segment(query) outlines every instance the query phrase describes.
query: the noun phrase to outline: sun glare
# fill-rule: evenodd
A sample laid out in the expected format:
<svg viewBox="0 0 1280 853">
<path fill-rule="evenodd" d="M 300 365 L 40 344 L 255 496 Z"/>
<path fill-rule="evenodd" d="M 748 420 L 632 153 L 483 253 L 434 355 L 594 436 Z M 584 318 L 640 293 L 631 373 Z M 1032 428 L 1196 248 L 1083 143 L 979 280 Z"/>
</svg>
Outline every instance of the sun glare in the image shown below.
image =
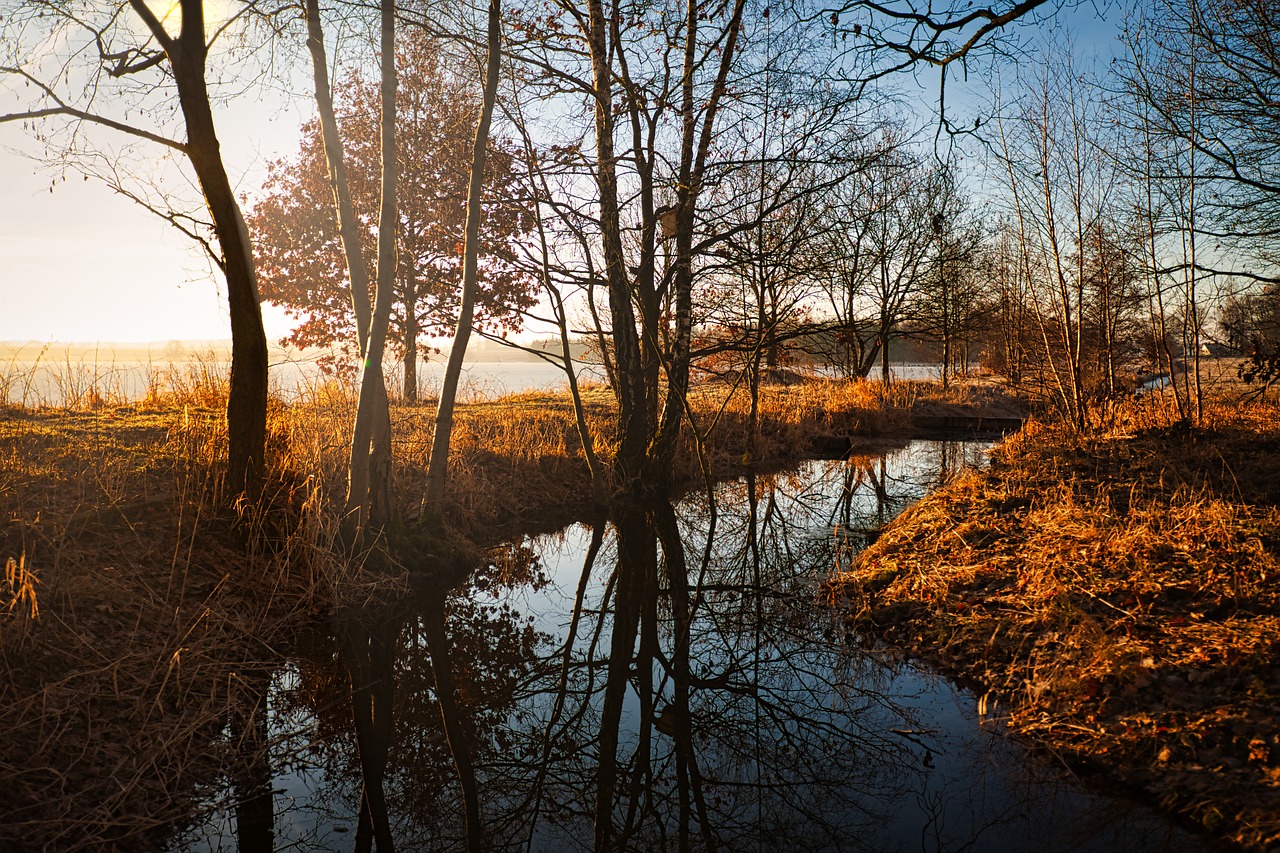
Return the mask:
<svg viewBox="0 0 1280 853">
<path fill-rule="evenodd" d="M 176 35 L 182 24 L 181 4 L 176 0 L 145 0 L 146 5 L 163 25 L 168 34 Z M 204 4 L 207 30 L 211 32 L 221 27 L 235 17 L 241 5 L 234 0 L 207 0 Z M 136 14 L 131 14 L 128 19 L 128 27 L 140 35 L 148 35 L 145 25 Z"/>
</svg>

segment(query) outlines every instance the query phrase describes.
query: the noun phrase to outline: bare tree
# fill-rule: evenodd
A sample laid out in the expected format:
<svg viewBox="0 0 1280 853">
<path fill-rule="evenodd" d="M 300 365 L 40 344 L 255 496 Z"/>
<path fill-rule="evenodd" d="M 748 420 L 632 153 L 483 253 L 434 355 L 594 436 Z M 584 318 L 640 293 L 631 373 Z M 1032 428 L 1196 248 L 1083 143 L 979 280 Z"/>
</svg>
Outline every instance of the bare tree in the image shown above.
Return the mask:
<svg viewBox="0 0 1280 853">
<path fill-rule="evenodd" d="M 204 241 L 205 248 L 226 278 L 233 348 L 227 414 L 229 455 L 225 484 L 227 501 L 256 500 L 263 485 L 266 429 L 267 353 L 250 238 L 223 159 L 215 124 L 207 72 L 212 45 L 242 23 L 239 12 L 211 27 L 201 0 L 178 0 L 179 26 L 161 20 L 144 0 L 113 4 L 34 2 L 8 4 L 0 18 L 4 22 L 0 39 L 16 58 L 0 67 L 0 75 L 21 82 L 33 92 L 30 107 L 0 117 L 0 122 L 62 122 L 69 126 L 69 143 L 74 143 L 83 128 L 93 124 L 154 143 L 183 155 L 195 174 L 209 217 L 209 228 L 217 245 Z M 186 140 L 170 138 L 165 128 L 130 119 L 128 107 L 164 88 L 166 82 L 175 89 Z M 169 213 L 165 218 L 199 238 L 199 223 Z M 163 108 L 154 102 L 147 115 L 163 114 Z"/>
<path fill-rule="evenodd" d="M 526 36 L 512 53 L 532 73 L 528 84 L 561 101 L 565 114 L 574 115 L 569 96 L 591 110 L 569 141 L 592 185 L 591 197 L 569 205 L 586 212 L 591 245 L 581 260 L 608 295 L 608 357 L 619 405 L 619 444 L 614 466 L 620 488 L 667 482 L 684 411 L 692 333 L 695 239 L 695 223 L 719 113 L 729 99 L 730 72 L 735 68 L 745 1 L 712 15 L 706 4 L 692 3 L 673 16 L 648 7 L 608 12 L 601 3 L 589 2 L 585 9 L 565 3 L 549 24 L 545 15 L 511 25 Z M 659 218 L 665 207 L 671 210 L 669 242 L 659 243 Z M 668 378 L 665 393 L 659 388 L 662 374 Z"/>
<path fill-rule="evenodd" d="M 1115 214 L 1118 176 L 1110 158 L 1104 156 L 1099 126 L 1101 119 L 1099 106 L 1082 84 L 1082 75 L 1069 57 L 1052 59 L 1040 68 L 1018 116 L 1010 122 L 1001 118 L 999 158 L 1005 173 L 1027 281 L 1033 292 L 1044 363 L 1053 379 L 1057 402 L 1077 430 L 1086 428 L 1092 392 L 1088 353 L 1097 344 L 1086 322 L 1097 289 L 1091 290 L 1090 232 Z"/>
<path fill-rule="evenodd" d="M 879 361 L 882 381 L 890 381 L 890 346 L 903 332 L 902 325 L 935 264 L 940 246 L 935 222 L 942 224 L 955 186 L 945 165 L 939 165 L 916 153 L 890 134 L 880 141 L 881 154 L 875 167 L 862 171 L 846 183 L 828 214 L 839 224 L 831 228 L 832 244 L 828 250 L 834 270 L 830 300 L 840 324 L 840 333 L 858 359 L 855 375 L 866 377 Z"/>
<path fill-rule="evenodd" d="M 490 0 L 487 23 L 487 54 L 482 105 L 475 135 L 467 200 L 467 218 L 465 235 L 461 309 L 438 406 L 424 501 L 426 505 L 437 510 L 444 497 L 448 466 L 448 457 L 457 389 L 478 295 L 477 269 L 478 265 L 482 196 L 490 130 L 499 80 L 502 35 L 499 0 Z"/>
<path fill-rule="evenodd" d="M 957 184 L 957 164 L 949 162 L 939 175 L 939 185 L 928 222 L 935 243 L 931 261 L 910 312 L 914 335 L 924 340 L 936 342 L 940 348 L 941 376 L 944 387 L 948 385 L 952 374 L 966 374 L 970 361 L 969 342 L 976 332 L 984 301 L 981 297 L 984 283 L 979 281 L 980 254 L 986 235 Z"/>
<path fill-rule="evenodd" d="M 1177 287 L 1173 313 L 1180 317 L 1183 356 L 1190 364 L 1174 394 L 1186 399 L 1187 414 L 1197 419 L 1203 414 L 1203 381 L 1200 361 L 1209 320 L 1209 286 L 1220 279 L 1265 286 L 1277 280 L 1273 244 L 1280 231 L 1280 169 L 1273 138 L 1280 119 L 1275 93 L 1280 85 L 1280 18 L 1272 5 L 1251 0 L 1170 0 L 1132 17 L 1125 39 L 1130 54 L 1121 66 L 1124 83 L 1114 100 L 1135 144 L 1125 162 L 1135 179 L 1146 184 L 1145 221 L 1150 251 L 1147 265 L 1159 299 L 1160 323 L 1164 325 L 1165 293 Z M 1171 332 L 1160 331 L 1161 347 L 1168 351 Z"/>
<path fill-rule="evenodd" d="M 1032 298 L 1017 227 L 1006 217 L 1000 221 L 980 253 L 978 264 L 982 275 L 992 289 L 990 321 L 987 330 L 989 345 L 985 360 L 990 367 L 1005 377 L 1012 386 L 1020 387 L 1032 367 L 1031 352 L 1035 347 L 1032 329 Z"/>
</svg>

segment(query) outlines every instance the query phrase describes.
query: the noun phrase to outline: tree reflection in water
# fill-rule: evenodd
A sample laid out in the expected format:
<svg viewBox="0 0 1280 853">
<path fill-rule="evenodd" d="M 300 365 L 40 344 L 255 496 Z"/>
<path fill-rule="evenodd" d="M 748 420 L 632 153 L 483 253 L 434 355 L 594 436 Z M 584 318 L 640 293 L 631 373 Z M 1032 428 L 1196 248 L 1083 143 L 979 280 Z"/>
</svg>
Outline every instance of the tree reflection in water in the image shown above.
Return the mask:
<svg viewBox="0 0 1280 853">
<path fill-rule="evenodd" d="M 405 613 L 346 619 L 337 637 L 319 637 L 288 679 L 275 679 L 271 729 L 279 790 L 274 816 L 276 841 L 316 848 L 417 850 L 960 850 L 964 849 L 1125 850 L 1199 849 L 1198 843 L 1145 812 L 1060 785 L 1012 745 L 981 732 L 956 690 L 845 634 L 842 617 L 817 603 L 818 585 L 844 556 L 929 486 L 979 458 L 983 446 L 919 442 L 885 457 L 809 463 L 793 474 L 749 477 L 675 506 L 655 501 L 616 507 L 608 520 L 513 546 L 459 591 L 427 598 Z M 271 805 L 240 791 L 263 791 L 260 766 L 235 784 L 236 799 L 272 819 Z M 255 837 L 241 830 L 241 850 L 255 849 Z M 342 835 L 355 817 L 356 838 Z"/>
<path fill-rule="evenodd" d="M 228 732 L 236 762 L 232 778 L 236 833 L 241 853 L 268 853 L 274 846 L 274 800 L 272 795 L 267 700 L 271 673 L 258 669 L 252 669 L 235 675 L 237 689 L 228 720 Z"/>
</svg>

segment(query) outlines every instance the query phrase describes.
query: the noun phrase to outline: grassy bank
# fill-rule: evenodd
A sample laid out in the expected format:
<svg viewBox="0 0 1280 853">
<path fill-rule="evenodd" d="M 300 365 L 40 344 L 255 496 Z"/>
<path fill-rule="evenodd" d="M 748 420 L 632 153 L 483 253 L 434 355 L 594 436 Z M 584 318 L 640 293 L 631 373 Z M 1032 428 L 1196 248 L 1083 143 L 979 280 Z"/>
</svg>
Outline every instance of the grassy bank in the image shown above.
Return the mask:
<svg viewBox="0 0 1280 853">
<path fill-rule="evenodd" d="M 254 529 L 249 550 L 208 501 L 226 448 L 221 417 L 225 387 L 214 372 L 184 376 L 134 402 L 95 392 L 77 410 L 0 408 L 0 558 L 10 566 L 0 585 L 0 780 L 7 797 L 0 849 L 144 849 L 175 830 L 238 754 L 263 747 L 244 734 L 240 721 L 302 627 L 376 592 L 333 548 L 354 397 L 339 385 L 319 386 L 291 405 L 273 401 L 269 417 L 270 515 Z M 568 399 L 552 394 L 526 394 L 462 407 L 455 430 L 451 520 L 483 545 L 506 533 L 569 521 L 588 512 L 589 482 Z M 716 477 L 734 476 L 749 462 L 760 468 L 782 468 L 809 452 L 819 435 L 906 433 L 913 411 L 1005 412 L 1011 403 L 997 392 L 905 382 L 884 390 L 878 384 L 812 383 L 764 388 L 760 409 L 762 439 L 751 447 L 745 398 L 715 384 L 698 389 L 692 407 Z M 431 435 L 432 406 L 393 408 L 397 490 L 408 513 L 418 502 Z M 595 389 L 585 401 L 601 455 L 608 458 L 613 405 L 607 390 Z M 692 485 L 700 468 L 689 444 L 682 453 L 679 473 Z"/>
<path fill-rule="evenodd" d="M 689 398 L 692 417 L 704 445 L 711 476 L 720 479 L 741 475 L 750 464 L 758 470 L 778 470 L 820 451 L 831 436 L 893 437 L 900 440 L 913 434 L 913 416 L 945 414 L 1017 415 L 1024 406 L 1015 396 L 996 386 L 964 385 L 944 389 L 932 382 L 902 381 L 885 388 L 880 383 L 815 380 L 796 384 L 763 386 L 760 395 L 758 436 L 753 446 L 749 428 L 749 405 L 744 388 L 714 382 L 696 387 Z M 455 419 L 449 488 L 449 521 L 458 529 L 479 540 L 491 541 L 494 530 L 504 535 L 547 523 L 579 518 L 589 511 L 590 479 L 567 393 L 527 392 L 461 406 Z M 280 464 L 291 471 L 307 472 L 322 489 L 325 503 L 334 504 L 345 485 L 346 438 L 354 413 L 354 398 L 339 386 L 325 386 L 283 410 L 276 429 Z M 434 400 L 421 405 L 392 407 L 392 423 L 398 494 L 410 514 L 420 496 L 433 434 Z M 598 456 L 607 463 L 614 451 L 615 402 L 609 389 L 597 386 L 584 390 L 584 406 Z M 676 466 L 676 480 L 689 486 L 701 480 L 702 474 L 690 428 L 686 427 Z"/>
<path fill-rule="evenodd" d="M 1273 850 L 1280 842 L 1280 558 L 1280 411 L 1272 404 L 1226 405 L 1210 409 L 1204 429 L 1186 429 L 1156 400 L 1120 413 L 1111 431 L 1085 439 L 1061 429 L 1032 424 L 1000 447 L 989 469 L 956 481 L 905 512 L 832 588 L 859 630 L 902 648 L 973 685 L 981 712 L 1083 768 L 1097 770 L 1247 849 Z"/>
<path fill-rule="evenodd" d="M 6 819 L 0 831 L 0 849 L 146 849 L 184 819 L 201 784 L 215 780 L 236 746 L 217 735 L 244 703 L 245 674 L 274 665 L 275 650 L 308 606 L 306 562 L 287 553 L 244 555 L 210 511 L 198 437 L 180 410 L 82 413 L 7 413 L 0 421 L 0 500 L 5 514 L 0 557 L 19 562 L 30 573 L 16 584 L 0 582 L 0 630 L 0 730 L 4 731 L 0 776 L 6 791 Z"/>
</svg>

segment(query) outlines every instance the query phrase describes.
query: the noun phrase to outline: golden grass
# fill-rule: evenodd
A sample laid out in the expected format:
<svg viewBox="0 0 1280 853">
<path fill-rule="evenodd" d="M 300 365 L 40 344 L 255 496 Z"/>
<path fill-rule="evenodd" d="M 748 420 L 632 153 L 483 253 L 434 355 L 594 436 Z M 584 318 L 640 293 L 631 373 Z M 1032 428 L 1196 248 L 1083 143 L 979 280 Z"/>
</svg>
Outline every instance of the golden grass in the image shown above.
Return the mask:
<svg viewBox="0 0 1280 853">
<path fill-rule="evenodd" d="M 100 382 L 64 382 L 71 408 L 0 406 L 0 554 L 7 568 L 0 586 L 0 654 L 7 677 L 0 681 L 0 774 L 7 796 L 0 848 L 133 849 L 157 844 L 232 763 L 234 746 L 221 735 L 229 719 L 255 700 L 247 673 L 270 671 L 301 626 L 321 613 L 365 600 L 400 582 L 366 578 L 334 549 L 355 396 L 347 384 L 320 382 L 304 389 L 288 404 L 274 398 L 270 404 L 267 512 L 252 521 L 249 547 L 210 503 L 225 457 L 225 374 L 217 362 L 202 362 L 184 369 L 154 369 L 142 394 L 133 398 Z M 562 523 L 587 511 L 591 488 L 569 402 L 563 395 L 529 393 L 464 405 L 458 412 L 453 445 L 450 518 L 456 528 L 482 542 L 537 523 Z M 815 434 L 861 434 L 906 428 L 912 408 L 940 397 L 934 385 L 815 382 L 761 390 L 760 440 L 751 448 L 746 400 L 710 386 L 694 394 L 695 419 L 709 433 L 714 474 L 735 475 L 752 449 L 756 467 L 780 467 L 801 458 Z M 392 411 L 397 493 L 408 512 L 417 506 L 431 439 L 434 407 L 394 405 Z M 612 456 L 614 404 L 608 390 L 596 387 L 586 393 L 586 411 L 602 458 Z M 687 443 L 677 472 L 691 481 L 699 470 Z M 960 407 L 985 404 L 957 389 L 942 398 Z M 34 384 L 10 373 L 0 384 L 11 390 Z"/>
<path fill-rule="evenodd" d="M 458 406 L 451 447 L 448 518 L 457 531 L 486 540 L 537 524 L 561 524 L 590 512 L 590 477 L 567 394 L 531 391 Z M 713 382 L 696 387 L 689 402 L 698 431 L 705 435 L 712 475 L 718 478 L 737 476 L 751 463 L 759 470 L 777 470 L 812 454 L 821 436 L 910 435 L 912 414 L 937 412 L 1009 415 L 1018 411 L 1018 402 L 1000 389 L 958 386 L 944 391 L 935 383 L 903 381 L 884 388 L 879 382 L 814 381 L 761 387 L 758 435 L 753 448 L 749 428 L 749 402 L 743 389 Z M 324 382 L 305 391 L 285 409 L 279 451 L 283 468 L 310 473 L 323 487 L 328 501 L 336 501 L 343 488 L 348 449 L 345 441 L 355 409 L 354 392 L 347 386 Z M 435 408 L 431 405 L 392 405 L 392 424 L 397 493 L 410 514 L 420 498 L 433 435 Z M 616 450 L 616 405 L 608 388 L 597 386 L 585 389 L 582 400 L 598 455 L 606 465 Z M 676 482 L 692 486 L 702 475 L 688 428 L 675 465 Z"/>
<path fill-rule="evenodd" d="M 270 502 L 280 526 L 257 525 L 249 549 L 208 500 L 222 462 L 224 440 L 219 391 L 199 376 L 189 376 L 184 396 L 153 393 L 130 405 L 87 404 L 83 410 L 0 410 L 0 556 L 8 564 L 0 589 L 0 653 L 6 677 L 0 680 L 0 776 L 6 790 L 6 819 L 0 827 L 0 849 L 144 849 L 154 846 L 191 814 L 196 798 L 231 765 L 233 746 L 219 734 L 247 700 L 244 673 L 272 669 L 296 628 L 330 602 L 334 587 L 362 594 L 357 584 L 341 584 L 342 562 L 329 559 L 329 523 L 305 478 L 278 466 L 272 470 Z M 285 442 L 282 406 L 272 410 L 272 443 Z"/>
<path fill-rule="evenodd" d="M 10 615 L 16 615 L 19 622 L 25 613 L 28 624 L 39 618 L 39 607 L 36 590 L 39 581 L 33 572 L 27 570 L 25 552 L 18 559 L 6 558 L 4 583 L 6 588 L 1 595 L 8 599 L 5 609 Z"/>
<path fill-rule="evenodd" d="M 1272 849 L 1280 840 L 1280 721 L 1274 713 L 1280 682 L 1275 664 L 1280 636 L 1280 408 L 1268 403 L 1215 403 L 1207 413 L 1207 428 L 1188 431 L 1165 400 L 1115 409 L 1108 432 L 1081 438 L 1061 429 L 1033 423 L 1003 445 L 989 469 L 960 479 L 906 511 L 855 563 L 854 569 L 832 586 L 861 628 L 970 680 L 986 709 L 1034 740 L 1151 792 L 1164 803 L 1249 849 Z"/>
</svg>

